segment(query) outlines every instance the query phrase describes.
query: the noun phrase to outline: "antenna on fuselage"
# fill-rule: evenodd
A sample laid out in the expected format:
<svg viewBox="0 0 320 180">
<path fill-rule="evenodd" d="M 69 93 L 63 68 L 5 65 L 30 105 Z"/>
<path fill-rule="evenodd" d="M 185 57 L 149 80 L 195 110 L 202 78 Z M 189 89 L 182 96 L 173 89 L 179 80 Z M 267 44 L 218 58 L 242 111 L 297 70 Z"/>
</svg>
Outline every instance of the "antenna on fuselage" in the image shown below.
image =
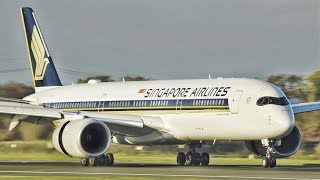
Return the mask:
<svg viewBox="0 0 320 180">
<path fill-rule="evenodd" d="M 209 73 L 208 78 L 211 79 L 211 75 Z"/>
</svg>

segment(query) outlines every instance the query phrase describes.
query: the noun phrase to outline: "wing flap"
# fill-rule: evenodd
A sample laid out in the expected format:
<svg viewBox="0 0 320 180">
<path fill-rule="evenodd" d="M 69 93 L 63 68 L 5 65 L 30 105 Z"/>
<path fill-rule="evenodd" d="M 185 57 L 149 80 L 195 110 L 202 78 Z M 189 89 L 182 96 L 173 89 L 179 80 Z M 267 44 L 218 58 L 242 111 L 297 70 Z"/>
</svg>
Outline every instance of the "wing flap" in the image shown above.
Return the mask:
<svg viewBox="0 0 320 180">
<path fill-rule="evenodd" d="M 295 114 L 300 113 L 308 112 L 313 111 L 320 110 L 320 102 L 310 102 L 308 103 L 304 103 L 294 104 L 292 105 L 293 111 Z"/>
</svg>

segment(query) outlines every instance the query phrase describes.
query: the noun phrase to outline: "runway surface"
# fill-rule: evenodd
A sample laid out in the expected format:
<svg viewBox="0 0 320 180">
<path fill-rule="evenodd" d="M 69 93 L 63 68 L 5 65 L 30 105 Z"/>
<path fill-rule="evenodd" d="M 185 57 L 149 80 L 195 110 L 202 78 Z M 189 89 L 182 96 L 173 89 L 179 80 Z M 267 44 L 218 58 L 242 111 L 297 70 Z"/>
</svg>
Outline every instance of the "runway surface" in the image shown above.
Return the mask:
<svg viewBox="0 0 320 180">
<path fill-rule="evenodd" d="M 31 161 L 0 161 L 0 176 L 70 176 L 102 176 L 106 177 L 110 176 L 143 177 L 160 177 L 169 178 L 178 177 L 185 178 L 189 177 L 196 178 L 208 178 L 231 179 L 263 179 L 286 180 L 320 180 L 320 164 L 307 164 L 303 166 L 281 166 L 271 169 L 264 169 L 260 166 L 246 165 L 212 165 L 204 167 L 202 166 L 177 166 L 173 164 L 127 163 L 117 163 L 112 167 L 81 167 L 78 162 L 63 162 Z"/>
</svg>

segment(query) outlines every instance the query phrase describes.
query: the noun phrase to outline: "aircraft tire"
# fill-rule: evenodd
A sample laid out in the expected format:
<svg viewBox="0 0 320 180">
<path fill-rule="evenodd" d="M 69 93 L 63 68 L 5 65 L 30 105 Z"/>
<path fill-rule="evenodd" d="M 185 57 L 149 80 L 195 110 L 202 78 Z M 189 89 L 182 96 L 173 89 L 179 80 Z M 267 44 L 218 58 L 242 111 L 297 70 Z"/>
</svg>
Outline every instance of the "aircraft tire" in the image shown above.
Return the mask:
<svg viewBox="0 0 320 180">
<path fill-rule="evenodd" d="M 198 166 L 201 164 L 201 157 L 200 153 L 197 153 L 197 152 L 193 154 L 193 165 Z"/>
<path fill-rule="evenodd" d="M 273 158 L 269 159 L 269 167 L 272 168 L 276 167 L 276 158 Z"/>
<path fill-rule="evenodd" d="M 193 165 L 194 159 L 194 157 L 192 153 L 188 152 L 186 155 L 186 161 L 185 165 L 189 165 L 187 166 Z"/>
<path fill-rule="evenodd" d="M 109 166 L 113 166 L 114 164 L 114 155 L 112 153 L 108 153 L 105 155 L 106 159 L 106 164 L 104 165 Z"/>
<path fill-rule="evenodd" d="M 89 159 L 85 158 L 84 159 L 80 159 L 80 162 L 81 166 L 89 166 Z"/>
<path fill-rule="evenodd" d="M 97 157 L 92 157 L 90 158 L 89 159 L 89 166 L 97 166 L 98 165 L 98 161 Z"/>
<path fill-rule="evenodd" d="M 262 159 L 262 167 L 264 168 L 268 168 L 269 166 L 269 159 L 265 157 L 265 158 Z"/>
<path fill-rule="evenodd" d="M 206 153 L 202 153 L 201 156 L 201 165 L 205 166 L 209 165 L 210 159 L 209 154 L 205 152 Z"/>
<path fill-rule="evenodd" d="M 186 161 L 186 157 L 185 153 L 181 152 L 180 151 L 177 155 L 177 163 L 180 167 L 181 166 L 185 165 Z"/>
</svg>

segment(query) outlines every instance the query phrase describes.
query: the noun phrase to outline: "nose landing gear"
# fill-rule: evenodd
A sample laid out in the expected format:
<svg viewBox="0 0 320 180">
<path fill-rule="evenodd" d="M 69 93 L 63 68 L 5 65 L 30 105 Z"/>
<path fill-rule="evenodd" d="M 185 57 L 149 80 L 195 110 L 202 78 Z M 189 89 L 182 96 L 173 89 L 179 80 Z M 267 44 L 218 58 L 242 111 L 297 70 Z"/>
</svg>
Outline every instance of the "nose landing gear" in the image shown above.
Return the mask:
<svg viewBox="0 0 320 180">
<path fill-rule="evenodd" d="M 196 151 L 196 148 L 201 148 L 201 145 L 203 144 L 195 144 L 192 143 L 188 144 L 189 148 L 189 150 L 186 154 L 182 152 L 179 152 L 177 155 L 177 164 L 181 166 L 186 165 L 190 166 L 191 165 L 199 166 L 200 165 L 206 166 L 208 165 L 210 160 L 209 155 L 209 154 L 205 152 L 201 153 L 201 154 Z"/>
<path fill-rule="evenodd" d="M 262 140 L 262 144 L 266 147 L 266 155 L 262 160 L 262 167 L 264 168 L 268 168 L 268 167 L 272 168 L 276 167 L 276 157 L 274 157 L 275 152 L 274 151 L 274 150 L 271 145 L 275 142 L 267 140 Z"/>
</svg>

